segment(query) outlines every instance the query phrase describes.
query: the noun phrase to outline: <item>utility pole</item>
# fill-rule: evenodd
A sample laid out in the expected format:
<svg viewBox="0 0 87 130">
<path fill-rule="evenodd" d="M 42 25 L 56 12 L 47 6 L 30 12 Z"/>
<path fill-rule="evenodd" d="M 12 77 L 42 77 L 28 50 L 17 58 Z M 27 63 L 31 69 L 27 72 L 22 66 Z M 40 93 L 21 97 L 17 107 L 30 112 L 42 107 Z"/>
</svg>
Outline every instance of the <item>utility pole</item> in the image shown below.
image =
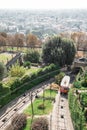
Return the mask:
<svg viewBox="0 0 87 130">
<path fill-rule="evenodd" d="M 50 85 L 50 101 L 51 99 L 51 83 Z"/>
<path fill-rule="evenodd" d="M 44 99 L 45 101 L 44 96 L 44 86 L 43 89 L 43 114 L 44 112 Z"/>
<path fill-rule="evenodd" d="M 31 123 L 31 125 L 33 120 L 34 114 L 33 103 L 32 99 L 33 101 L 33 97 L 32 92 L 31 90 L 30 94 L 31 106 L 32 116 Z"/>
</svg>

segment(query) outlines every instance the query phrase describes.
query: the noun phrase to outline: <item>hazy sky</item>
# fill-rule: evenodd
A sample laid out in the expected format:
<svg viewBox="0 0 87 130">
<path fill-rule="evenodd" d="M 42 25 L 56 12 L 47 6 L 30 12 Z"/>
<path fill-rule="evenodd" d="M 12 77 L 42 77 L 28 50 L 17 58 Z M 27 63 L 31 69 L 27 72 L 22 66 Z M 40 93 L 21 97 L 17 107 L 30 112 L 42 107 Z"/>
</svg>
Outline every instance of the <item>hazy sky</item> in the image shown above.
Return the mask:
<svg viewBox="0 0 87 130">
<path fill-rule="evenodd" d="M 15 9 L 13 8 L 22 9 L 64 9 L 79 8 L 87 8 L 87 0 L 1 0 L 0 3 L 0 9 L 4 8 L 5 10 L 5 8 L 12 9 L 12 8 Z"/>
</svg>

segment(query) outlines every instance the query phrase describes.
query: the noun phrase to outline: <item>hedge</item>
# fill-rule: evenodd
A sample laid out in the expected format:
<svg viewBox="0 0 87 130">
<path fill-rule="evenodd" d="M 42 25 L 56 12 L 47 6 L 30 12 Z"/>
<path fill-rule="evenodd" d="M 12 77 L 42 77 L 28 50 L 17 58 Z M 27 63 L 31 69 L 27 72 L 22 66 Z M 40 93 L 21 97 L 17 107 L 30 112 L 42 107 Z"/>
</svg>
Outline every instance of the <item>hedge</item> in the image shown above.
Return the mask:
<svg viewBox="0 0 87 130">
<path fill-rule="evenodd" d="M 74 91 L 72 88 L 69 92 L 68 98 L 69 100 L 69 106 L 71 114 L 71 116 L 73 124 L 75 130 L 86 130 L 87 129 L 85 125 L 86 124 L 85 119 L 83 108 L 82 108 L 80 103 L 79 102 L 78 97 L 75 93 L 74 95 Z"/>
<path fill-rule="evenodd" d="M 87 75 L 86 74 L 87 72 L 85 71 L 79 70 L 81 71 L 77 74 L 76 79 L 74 82 L 74 84 L 73 84 L 75 88 L 80 89 L 87 89 Z"/>
<path fill-rule="evenodd" d="M 26 91 L 32 88 L 40 83 L 45 81 L 51 78 L 60 72 L 59 69 L 54 71 L 53 71 L 43 75 L 36 78 L 34 78 L 34 80 L 29 81 L 21 85 L 19 85 L 21 86 L 17 88 L 12 91 L 6 95 L 1 97 L 0 100 L 0 106 L 2 107 L 8 103 L 12 100 L 24 93 Z"/>
</svg>

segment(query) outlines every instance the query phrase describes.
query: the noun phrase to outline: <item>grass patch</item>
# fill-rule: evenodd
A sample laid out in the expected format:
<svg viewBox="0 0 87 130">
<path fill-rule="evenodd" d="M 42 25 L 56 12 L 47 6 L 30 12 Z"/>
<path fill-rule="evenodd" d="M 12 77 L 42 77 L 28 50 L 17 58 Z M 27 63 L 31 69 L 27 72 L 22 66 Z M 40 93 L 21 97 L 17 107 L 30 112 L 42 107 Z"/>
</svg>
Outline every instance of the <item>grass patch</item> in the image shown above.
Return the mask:
<svg viewBox="0 0 87 130">
<path fill-rule="evenodd" d="M 48 114 L 52 111 L 53 107 L 52 101 L 50 100 L 44 100 L 44 104 L 45 108 L 44 110 L 39 109 L 38 106 L 42 104 L 43 104 L 43 99 L 37 98 L 39 99 L 36 99 L 33 103 L 34 115 L 43 115 Z M 28 108 L 27 107 L 24 111 L 24 113 L 28 115 L 32 115 L 32 112 L 31 105 L 29 105 Z M 45 95 L 44 93 L 45 97 L 50 97 L 50 90 L 48 89 L 46 90 L 45 91 Z M 55 97 L 57 93 L 55 90 L 51 90 L 51 97 Z"/>
<path fill-rule="evenodd" d="M 33 103 L 34 115 L 43 115 L 48 114 L 52 111 L 53 105 L 52 106 L 52 101 L 48 100 L 45 100 L 44 103 L 45 107 L 44 111 L 40 109 L 38 109 L 38 106 L 43 103 L 43 100 L 41 99 L 36 99 Z M 32 113 L 31 104 L 24 112 L 25 114 L 32 115 Z"/>
<path fill-rule="evenodd" d="M 44 96 L 46 97 L 50 97 L 50 96 L 54 98 L 56 96 L 57 92 L 58 91 L 54 90 L 46 89 L 44 92 Z"/>
<path fill-rule="evenodd" d="M 29 118 L 28 117 L 26 127 L 22 130 L 32 130 L 30 128 L 31 124 L 31 120 L 33 119 Z"/>
</svg>

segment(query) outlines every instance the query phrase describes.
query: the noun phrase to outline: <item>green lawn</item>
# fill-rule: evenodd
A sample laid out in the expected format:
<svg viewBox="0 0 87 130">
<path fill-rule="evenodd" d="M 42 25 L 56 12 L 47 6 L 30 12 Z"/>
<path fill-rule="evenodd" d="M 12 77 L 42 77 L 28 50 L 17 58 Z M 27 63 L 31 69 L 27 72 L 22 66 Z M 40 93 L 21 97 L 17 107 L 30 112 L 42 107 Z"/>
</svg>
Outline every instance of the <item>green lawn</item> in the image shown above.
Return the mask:
<svg viewBox="0 0 87 130">
<path fill-rule="evenodd" d="M 35 99 L 35 101 L 33 103 L 34 115 L 43 115 L 48 114 L 52 111 L 53 105 L 51 100 L 46 100 L 44 101 L 45 109 L 44 110 L 38 109 L 38 106 L 41 104 L 43 104 L 43 99 L 37 98 L 39 99 Z M 31 105 L 29 105 L 28 108 L 27 107 L 24 111 L 24 113 L 28 115 L 32 115 L 32 112 Z M 50 97 L 50 90 L 45 90 L 45 95 L 44 93 L 45 97 Z M 57 92 L 53 90 L 51 90 L 51 97 L 55 97 L 56 96 Z"/>
<path fill-rule="evenodd" d="M 34 115 L 38 115 L 39 116 L 43 115 L 48 114 L 52 111 L 53 107 L 52 101 L 48 100 L 45 100 L 44 103 L 46 108 L 43 110 L 45 111 L 38 109 L 38 105 L 42 104 L 43 102 L 43 100 L 41 99 L 35 99 L 35 101 L 33 103 L 34 111 Z M 27 120 L 27 124 L 25 128 L 23 129 L 26 130 L 30 130 L 30 128 L 32 121 L 31 123 L 31 118 L 28 118 Z M 30 116 L 31 116 L 32 112 L 31 109 L 31 105 L 26 109 L 25 108 L 24 113 Z M 45 97 L 50 97 L 50 90 L 48 89 L 46 89 L 44 93 Z M 55 97 L 57 93 L 55 90 L 51 90 L 51 97 Z"/>
<path fill-rule="evenodd" d="M 42 115 L 49 114 L 51 111 L 53 107 L 52 103 L 53 102 L 49 100 L 45 100 L 44 103 L 45 107 L 44 111 L 40 109 L 38 109 L 38 106 L 41 104 L 43 104 L 43 100 L 41 99 L 36 99 L 33 103 L 34 115 Z M 25 114 L 32 115 L 32 113 L 31 104 L 24 112 Z"/>
<path fill-rule="evenodd" d="M 50 97 L 50 96 L 54 98 L 56 96 L 57 92 L 56 90 L 51 90 L 50 92 L 50 89 L 46 89 L 44 92 L 45 97 Z"/>
</svg>

